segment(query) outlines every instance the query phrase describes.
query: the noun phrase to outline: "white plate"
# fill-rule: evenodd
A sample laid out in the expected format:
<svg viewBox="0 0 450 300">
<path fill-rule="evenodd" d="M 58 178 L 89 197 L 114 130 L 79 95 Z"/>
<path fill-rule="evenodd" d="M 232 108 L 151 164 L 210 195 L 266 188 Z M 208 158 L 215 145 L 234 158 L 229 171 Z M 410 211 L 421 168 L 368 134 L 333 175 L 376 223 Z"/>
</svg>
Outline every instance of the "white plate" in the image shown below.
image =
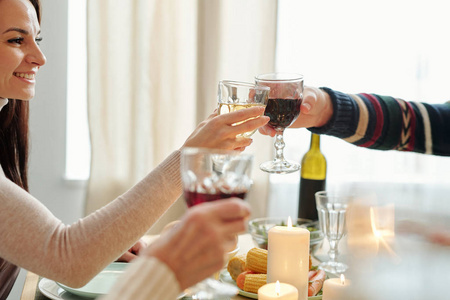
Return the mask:
<svg viewBox="0 0 450 300">
<path fill-rule="evenodd" d="M 225 268 L 224 270 L 222 270 L 220 274 L 219 279 L 224 282 L 236 285 L 236 283 L 231 277 L 229 273 Z M 247 292 L 243 290 L 239 289 L 239 294 L 246 297 L 254 299 L 258 299 L 258 295 L 255 293 Z M 322 299 L 322 295 L 320 295 L 316 296 L 308 297 L 308 300 L 320 300 Z"/>
<path fill-rule="evenodd" d="M 84 287 L 75 289 L 54 281 L 45 278 L 41 279 L 38 286 L 40 291 L 46 296 L 53 300 L 68 299 L 91 299 L 107 293 L 122 273 L 127 265 L 127 263 L 111 263 L 88 283 Z"/>
<path fill-rule="evenodd" d="M 109 265 L 82 288 L 75 289 L 45 278 L 41 279 L 38 285 L 39 289 L 43 295 L 53 300 L 81 300 L 92 299 L 102 295 L 107 294 L 120 275 L 122 274 L 128 263 L 113 263 Z M 181 294 L 177 299 L 181 298 L 185 294 Z"/>
<path fill-rule="evenodd" d="M 70 293 L 61 288 L 57 285 L 55 281 L 47 279 L 48 278 L 42 278 L 39 282 L 38 287 L 41 293 L 48 298 L 54 300 L 75 300 L 86 299 Z"/>
</svg>

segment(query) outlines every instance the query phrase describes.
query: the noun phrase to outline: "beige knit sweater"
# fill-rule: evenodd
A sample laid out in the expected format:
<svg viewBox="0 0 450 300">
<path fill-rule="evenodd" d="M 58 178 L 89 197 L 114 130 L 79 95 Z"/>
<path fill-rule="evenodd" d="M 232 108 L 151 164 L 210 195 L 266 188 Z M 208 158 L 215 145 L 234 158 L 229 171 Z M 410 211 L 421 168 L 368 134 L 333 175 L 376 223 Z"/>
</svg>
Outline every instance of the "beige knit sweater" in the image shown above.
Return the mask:
<svg viewBox="0 0 450 300">
<path fill-rule="evenodd" d="M 182 193 L 179 169 L 180 151 L 175 151 L 153 171 L 134 187 L 104 207 L 71 225 L 65 225 L 50 212 L 43 204 L 9 180 L 0 169 L 0 258 L 45 277 L 73 287 L 80 287 L 84 285 L 110 263 L 132 246 L 173 203 Z M 138 299 L 132 291 L 138 291 L 147 295 L 166 295 L 162 299 L 173 299 L 180 291 L 174 275 L 165 265 L 155 259 L 138 258 L 122 281 L 130 289 L 123 289 L 106 299 Z M 9 283 L 0 281 L 0 287 Z M 121 297 L 118 293 L 128 293 Z M 131 286 L 125 281 L 132 282 Z"/>
</svg>

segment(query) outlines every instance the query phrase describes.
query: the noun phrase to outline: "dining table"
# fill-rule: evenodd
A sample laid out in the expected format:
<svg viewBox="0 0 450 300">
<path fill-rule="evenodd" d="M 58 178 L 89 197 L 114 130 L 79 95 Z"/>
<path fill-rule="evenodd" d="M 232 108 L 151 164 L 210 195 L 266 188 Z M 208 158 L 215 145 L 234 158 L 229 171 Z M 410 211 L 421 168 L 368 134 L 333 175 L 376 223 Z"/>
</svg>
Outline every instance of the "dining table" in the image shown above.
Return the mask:
<svg viewBox="0 0 450 300">
<path fill-rule="evenodd" d="M 27 272 L 25 281 L 20 300 L 54 300 L 47 297 L 43 294 L 39 288 L 39 281 L 43 279 L 43 278 L 36 274 L 31 272 Z M 253 240 L 249 233 L 245 233 L 238 236 L 238 245 L 239 249 L 236 255 L 243 254 L 247 253 L 251 248 L 256 247 L 256 245 Z M 151 242 L 157 239 L 158 235 L 153 235 L 149 236 L 145 236 L 142 238 L 148 242 Z M 237 295 L 229 299 L 232 300 L 248 300 L 249 298 L 239 295 Z M 75 295 L 71 295 L 70 298 L 72 300 L 86 300 L 86 298 L 78 297 Z M 180 299 L 187 300 L 190 298 L 186 297 Z"/>
</svg>

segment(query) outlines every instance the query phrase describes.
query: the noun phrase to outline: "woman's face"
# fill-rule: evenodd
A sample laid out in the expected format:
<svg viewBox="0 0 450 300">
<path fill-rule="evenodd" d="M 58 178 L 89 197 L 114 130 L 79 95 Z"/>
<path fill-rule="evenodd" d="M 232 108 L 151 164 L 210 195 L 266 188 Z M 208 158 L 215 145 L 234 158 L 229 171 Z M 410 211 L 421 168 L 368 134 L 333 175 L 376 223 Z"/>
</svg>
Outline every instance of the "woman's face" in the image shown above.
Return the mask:
<svg viewBox="0 0 450 300">
<path fill-rule="evenodd" d="M 39 67 L 45 64 L 46 60 L 38 45 L 40 38 L 40 28 L 35 10 L 31 3 L 27 0 L 0 0 L 0 97 L 5 98 L 28 100 L 34 96 L 35 92 L 35 77 Z"/>
</svg>

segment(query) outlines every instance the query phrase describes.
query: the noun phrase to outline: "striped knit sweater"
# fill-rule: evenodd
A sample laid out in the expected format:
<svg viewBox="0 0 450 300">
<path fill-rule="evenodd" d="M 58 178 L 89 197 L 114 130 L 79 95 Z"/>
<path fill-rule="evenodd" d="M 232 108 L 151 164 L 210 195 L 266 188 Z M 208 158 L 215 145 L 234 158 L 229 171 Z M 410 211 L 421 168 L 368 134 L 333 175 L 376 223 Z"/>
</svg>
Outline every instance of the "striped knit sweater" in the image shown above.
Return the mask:
<svg viewBox="0 0 450 300">
<path fill-rule="evenodd" d="M 450 102 L 443 104 L 430 104 L 415 102 L 408 102 L 401 99 L 373 94 L 358 94 L 354 95 L 346 94 L 326 88 L 320 88 L 329 94 L 333 104 L 334 112 L 332 118 L 325 126 L 318 128 L 308 128 L 311 132 L 336 136 L 348 142 L 361 147 L 383 150 L 411 151 L 421 153 L 445 156 L 450 156 Z"/>
</svg>

